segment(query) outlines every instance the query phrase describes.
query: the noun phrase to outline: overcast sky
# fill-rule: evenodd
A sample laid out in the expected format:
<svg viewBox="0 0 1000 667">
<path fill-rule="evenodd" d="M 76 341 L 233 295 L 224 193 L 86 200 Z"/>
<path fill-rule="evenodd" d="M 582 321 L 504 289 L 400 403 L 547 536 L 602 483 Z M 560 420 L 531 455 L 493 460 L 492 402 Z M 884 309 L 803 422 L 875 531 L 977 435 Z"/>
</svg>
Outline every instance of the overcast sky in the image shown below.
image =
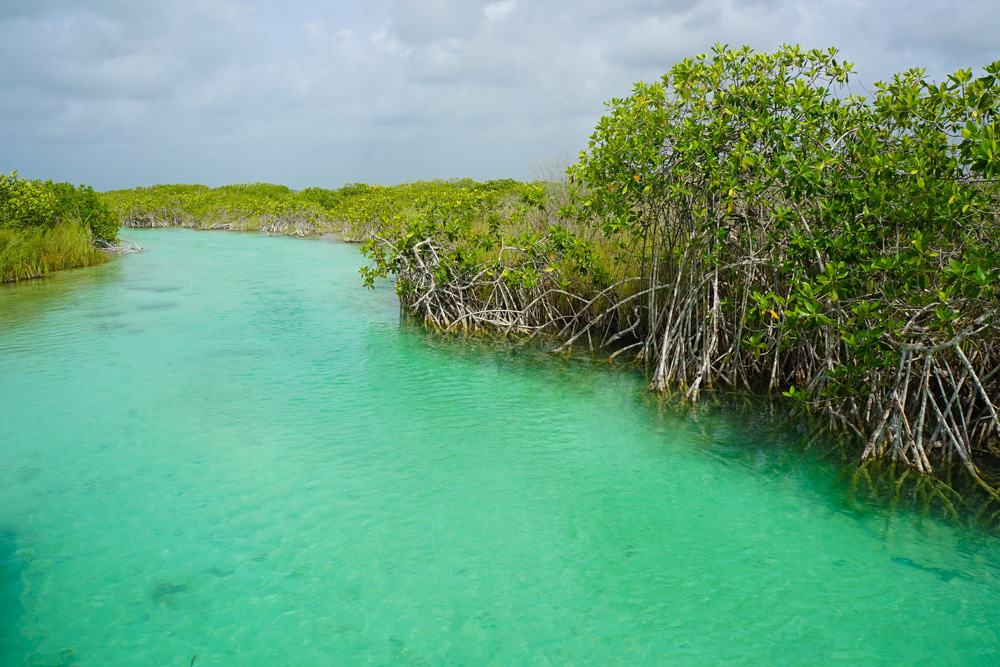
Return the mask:
<svg viewBox="0 0 1000 667">
<path fill-rule="evenodd" d="M 820 47 L 838 46 L 867 82 L 911 66 L 925 66 L 933 76 L 964 66 L 979 67 L 1000 57 L 1000 1 L 805 0 L 532 0 L 372 0 L 368 2 L 183 0 L 0 0 L 0 172 L 15 169 L 27 176 L 92 184 L 100 189 L 164 182 L 281 182 L 295 187 L 469 176 L 532 178 L 534 166 L 569 161 L 582 149 L 607 99 L 627 94 L 634 80 L 658 78 L 676 60 L 705 50 L 718 41 L 770 49 L 785 41 Z"/>
</svg>

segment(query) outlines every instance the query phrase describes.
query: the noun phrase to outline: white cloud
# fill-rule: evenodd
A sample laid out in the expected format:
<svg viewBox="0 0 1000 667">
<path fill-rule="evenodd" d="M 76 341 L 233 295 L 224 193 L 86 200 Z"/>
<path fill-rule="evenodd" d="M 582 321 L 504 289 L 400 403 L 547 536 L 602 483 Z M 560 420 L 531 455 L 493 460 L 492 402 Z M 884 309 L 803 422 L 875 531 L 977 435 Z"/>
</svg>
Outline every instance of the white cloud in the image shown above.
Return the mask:
<svg viewBox="0 0 1000 667">
<path fill-rule="evenodd" d="M 489 20 L 493 21 L 502 19 L 513 12 L 517 8 L 517 4 L 516 0 L 498 0 L 493 2 L 489 2 L 483 9 L 484 16 Z"/>
</svg>

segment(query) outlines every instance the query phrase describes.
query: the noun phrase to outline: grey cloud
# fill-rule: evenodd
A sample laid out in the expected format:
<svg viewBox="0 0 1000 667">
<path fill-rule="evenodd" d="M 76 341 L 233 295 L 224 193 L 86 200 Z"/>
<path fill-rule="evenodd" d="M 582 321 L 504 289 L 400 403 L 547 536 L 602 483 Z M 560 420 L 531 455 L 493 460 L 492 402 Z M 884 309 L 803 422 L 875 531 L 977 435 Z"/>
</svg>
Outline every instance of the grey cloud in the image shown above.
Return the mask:
<svg viewBox="0 0 1000 667">
<path fill-rule="evenodd" d="M 0 169 L 112 187 L 151 182 L 269 180 L 299 186 L 364 180 L 385 182 L 436 177 L 531 177 L 531 163 L 576 155 L 610 97 L 626 94 L 635 80 L 657 77 L 679 59 L 705 50 L 718 41 L 769 49 L 786 40 L 812 46 L 838 45 L 866 82 L 911 65 L 926 65 L 935 76 L 961 66 L 980 66 L 1000 56 L 987 27 L 998 23 L 1000 8 L 993 3 L 836 0 L 580 0 L 572 3 L 553 0 L 379 0 L 369 3 L 332 3 L 310 0 L 278 6 L 264 1 L 96 0 L 84 4 L 67 0 L 7 0 L 0 5 Z"/>
<path fill-rule="evenodd" d="M 483 20 L 483 9 L 487 3 L 475 1 L 455 2 L 451 0 L 422 0 L 418 2 L 400 0 L 388 4 L 389 21 L 392 29 L 404 42 L 421 45 L 444 39 L 467 38 L 476 32 Z"/>
</svg>

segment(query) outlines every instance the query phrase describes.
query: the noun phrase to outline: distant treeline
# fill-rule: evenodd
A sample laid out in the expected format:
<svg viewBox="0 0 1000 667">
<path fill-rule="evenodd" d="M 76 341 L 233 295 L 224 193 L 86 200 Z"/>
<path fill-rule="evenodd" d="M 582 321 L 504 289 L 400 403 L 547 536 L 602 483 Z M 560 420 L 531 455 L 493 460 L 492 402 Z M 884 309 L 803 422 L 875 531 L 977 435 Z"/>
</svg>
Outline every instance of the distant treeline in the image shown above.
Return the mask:
<svg viewBox="0 0 1000 667">
<path fill-rule="evenodd" d="M 119 226 L 117 218 L 90 187 L 20 178 L 16 173 L 0 175 L 0 283 L 40 277 L 57 270 L 93 265 L 105 261 L 106 256 L 97 247 L 113 245 L 117 240 Z"/>
<path fill-rule="evenodd" d="M 464 180 L 419 182 L 395 186 L 353 184 L 337 189 L 312 188 L 296 191 L 281 185 L 261 183 L 232 185 L 213 188 L 202 185 L 161 185 L 108 192 L 101 196 L 125 227 L 181 227 L 246 231 L 261 231 L 302 236 L 338 232 L 350 233 L 348 240 L 360 240 L 401 216 L 423 216 L 432 212 L 441 220 L 460 215 L 486 218 L 501 201 L 529 199 L 537 206 L 544 200 L 544 186 L 502 180 L 483 183 Z"/>
<path fill-rule="evenodd" d="M 303 235 L 321 233 L 332 229 L 331 221 L 322 207 L 284 186 L 258 183 L 226 186 L 215 188 L 199 185 L 162 185 L 115 191 L 104 194 L 104 199 L 118 216 L 122 225 L 129 227 L 163 227 L 176 226 L 207 229 L 222 229 L 244 231 L 262 231 Z"/>
</svg>

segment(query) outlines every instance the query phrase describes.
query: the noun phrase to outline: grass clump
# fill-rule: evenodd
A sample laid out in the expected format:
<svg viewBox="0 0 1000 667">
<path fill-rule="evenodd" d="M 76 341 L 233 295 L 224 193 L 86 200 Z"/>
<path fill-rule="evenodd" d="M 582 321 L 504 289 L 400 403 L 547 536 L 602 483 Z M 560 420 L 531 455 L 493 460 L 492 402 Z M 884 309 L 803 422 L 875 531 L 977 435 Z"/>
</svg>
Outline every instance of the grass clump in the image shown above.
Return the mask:
<svg viewBox="0 0 1000 667">
<path fill-rule="evenodd" d="M 0 282 L 14 282 L 41 277 L 58 270 L 96 265 L 106 261 L 107 255 L 93 245 L 91 236 L 85 226 L 67 220 L 50 226 L 20 229 L 0 227 Z"/>
</svg>

